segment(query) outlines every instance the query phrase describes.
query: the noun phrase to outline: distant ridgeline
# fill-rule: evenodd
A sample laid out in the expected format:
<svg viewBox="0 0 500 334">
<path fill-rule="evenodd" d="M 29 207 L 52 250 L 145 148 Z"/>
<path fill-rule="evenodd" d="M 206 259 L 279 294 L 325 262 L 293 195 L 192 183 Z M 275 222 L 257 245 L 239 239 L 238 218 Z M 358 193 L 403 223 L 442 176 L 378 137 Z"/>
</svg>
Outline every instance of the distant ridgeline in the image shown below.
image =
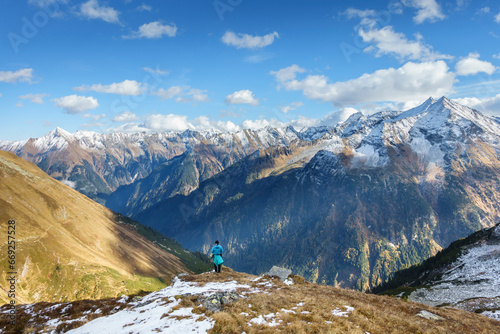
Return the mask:
<svg viewBox="0 0 500 334">
<path fill-rule="evenodd" d="M 99 134 L 84 132 L 70 134 L 59 129 L 42 138 L 21 142 L 0 142 L 0 146 L 36 163 L 49 173 L 111 208 L 152 227 L 173 238 L 189 249 L 207 253 L 215 240 L 219 238 L 226 251 L 225 262 L 237 270 L 260 274 L 277 265 L 287 267 L 310 281 L 365 290 L 381 284 L 396 271 L 421 262 L 456 240 L 485 227 L 491 227 L 500 217 L 500 194 L 494 190 L 500 186 L 500 163 L 499 159 L 500 125 L 498 120 L 444 98 L 437 100 L 429 99 L 418 107 L 405 111 L 385 111 L 369 116 L 357 113 L 344 122 L 331 127 L 318 127 L 297 131 L 291 127 L 241 131 L 236 133 L 194 132 L 155 134 Z"/>
</svg>

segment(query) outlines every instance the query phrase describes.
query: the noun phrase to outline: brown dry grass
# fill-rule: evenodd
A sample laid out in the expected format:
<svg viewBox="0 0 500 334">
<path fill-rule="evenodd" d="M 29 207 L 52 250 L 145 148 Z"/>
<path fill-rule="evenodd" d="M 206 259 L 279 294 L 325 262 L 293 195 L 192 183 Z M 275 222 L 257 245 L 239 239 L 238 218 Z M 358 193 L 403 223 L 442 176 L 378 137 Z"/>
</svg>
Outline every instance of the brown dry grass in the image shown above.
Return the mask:
<svg viewBox="0 0 500 334">
<path fill-rule="evenodd" d="M 195 318 L 202 320 L 207 316 L 215 320 L 215 325 L 208 333 L 295 333 L 299 334 L 312 333 L 351 333 L 356 334 L 415 333 L 500 333 L 500 322 L 479 315 L 456 309 L 431 307 L 384 296 L 370 295 L 359 292 L 306 282 L 301 276 L 293 276 L 294 284 L 289 286 L 283 283 L 277 277 L 264 277 L 256 280 L 256 276 L 236 272 L 227 267 L 219 274 L 211 273 L 184 276 L 180 279 L 202 285 L 212 282 L 227 282 L 234 281 L 249 287 L 239 288 L 236 292 L 244 297 L 233 303 L 224 306 L 222 312 L 213 313 L 200 306 L 201 298 L 197 295 L 179 295 L 174 297 L 180 302 L 174 309 L 191 307 Z M 63 322 L 56 328 L 62 332 L 81 326 L 83 323 L 98 317 L 107 315 L 130 306 L 126 303 L 119 303 L 117 298 L 97 301 L 87 300 L 64 304 L 42 303 L 30 305 L 28 310 L 24 307 L 19 308 L 17 313 L 18 327 L 12 328 L 6 327 L 6 319 L 0 318 L 0 330 L 4 333 L 44 333 L 55 330 L 43 327 L 48 319 L 59 319 Z M 444 320 L 430 320 L 415 316 L 422 310 L 441 316 Z M 346 305 L 355 309 L 345 317 L 336 316 L 331 312 L 337 309 L 346 312 Z M 258 324 L 250 321 L 259 317 L 266 318 L 267 322 L 273 321 L 277 326 L 272 327 L 267 324 Z M 164 297 L 163 302 L 168 303 L 173 301 Z M 179 315 L 178 320 L 186 318 Z"/>
<path fill-rule="evenodd" d="M 213 314 L 208 313 L 216 322 L 210 333 L 346 333 L 360 334 L 396 333 L 500 333 L 500 323 L 489 318 L 459 310 L 448 308 L 436 308 L 383 296 L 370 295 L 355 291 L 308 283 L 298 276 L 294 276 L 294 285 L 288 286 L 276 278 L 266 277 L 258 281 L 253 281 L 256 277 L 251 275 L 235 272 L 228 268 L 224 268 L 221 274 L 206 274 L 185 276 L 183 280 L 205 284 L 209 282 L 227 282 L 235 280 L 242 284 L 261 289 L 262 293 L 248 293 L 248 289 L 240 289 L 238 292 L 246 297 L 224 307 L 223 312 Z M 250 322 L 251 319 L 267 315 L 275 313 L 273 318 L 278 325 L 274 327 Z M 415 316 L 422 310 L 441 316 L 446 320 L 430 320 Z M 355 309 L 345 317 L 339 317 L 332 314 L 333 309 L 346 310 L 345 306 L 350 306 Z M 197 301 L 194 296 L 183 297 L 182 303 L 187 306 L 196 307 Z M 263 283 L 272 283 L 272 287 L 266 287 Z M 285 313 L 283 310 L 294 311 Z"/>
</svg>

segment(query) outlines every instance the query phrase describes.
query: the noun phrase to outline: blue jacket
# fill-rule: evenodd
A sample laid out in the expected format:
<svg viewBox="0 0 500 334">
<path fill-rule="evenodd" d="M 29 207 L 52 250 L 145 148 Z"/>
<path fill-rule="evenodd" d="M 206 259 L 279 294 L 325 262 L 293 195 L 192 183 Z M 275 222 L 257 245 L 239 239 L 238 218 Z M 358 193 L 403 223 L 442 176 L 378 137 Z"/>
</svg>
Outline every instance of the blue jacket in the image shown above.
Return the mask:
<svg viewBox="0 0 500 334">
<path fill-rule="evenodd" d="M 222 255 L 223 251 L 223 250 L 222 246 L 218 245 L 215 245 L 212 249 L 212 254 L 217 255 Z"/>
</svg>

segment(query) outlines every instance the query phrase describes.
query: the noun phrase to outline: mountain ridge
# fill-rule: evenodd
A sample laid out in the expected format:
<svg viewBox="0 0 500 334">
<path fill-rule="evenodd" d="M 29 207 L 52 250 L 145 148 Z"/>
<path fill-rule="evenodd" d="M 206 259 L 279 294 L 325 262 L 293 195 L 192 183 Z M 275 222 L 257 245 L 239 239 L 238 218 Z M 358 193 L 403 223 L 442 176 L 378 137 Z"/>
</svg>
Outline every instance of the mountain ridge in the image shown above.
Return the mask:
<svg viewBox="0 0 500 334">
<path fill-rule="evenodd" d="M 10 151 L 23 158 L 36 164 L 55 179 L 65 181 L 79 191 L 103 204 L 107 196 L 119 187 L 147 177 L 152 171 L 163 163 L 195 147 L 204 147 L 214 151 L 211 156 L 219 161 L 223 168 L 260 148 L 265 148 L 275 145 L 287 145 L 300 137 L 305 140 L 308 135 L 302 135 L 290 126 L 276 129 L 270 128 L 255 130 L 243 130 L 233 133 L 224 133 L 217 131 L 196 132 L 191 130 L 180 132 L 158 133 L 136 133 L 130 134 L 120 133 L 102 134 L 86 131 L 79 131 L 72 134 L 60 128 L 56 128 L 41 138 L 12 142 L 0 140 L 0 150 Z"/>
</svg>

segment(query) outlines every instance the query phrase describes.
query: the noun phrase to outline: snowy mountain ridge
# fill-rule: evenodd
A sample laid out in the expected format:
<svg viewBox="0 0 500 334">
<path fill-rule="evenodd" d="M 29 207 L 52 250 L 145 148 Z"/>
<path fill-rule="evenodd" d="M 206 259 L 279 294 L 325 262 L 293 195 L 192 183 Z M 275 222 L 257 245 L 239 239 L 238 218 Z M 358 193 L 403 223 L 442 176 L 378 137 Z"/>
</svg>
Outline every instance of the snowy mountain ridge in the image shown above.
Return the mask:
<svg viewBox="0 0 500 334">
<path fill-rule="evenodd" d="M 471 311 L 475 311 L 482 308 L 481 313 L 496 320 L 500 320 L 500 224 L 492 228 L 491 235 L 487 240 L 481 240 L 468 246 L 457 259 L 448 267 L 439 280 L 433 281 L 430 287 L 417 289 L 409 295 L 408 299 L 413 301 L 422 303 L 433 306 L 445 305 L 451 305 Z"/>
<path fill-rule="evenodd" d="M 311 141 L 315 139 L 320 135 L 328 131 L 327 127 L 310 128 L 306 129 L 301 132 L 297 131 L 291 126 L 277 128 L 267 127 L 256 130 L 249 130 L 247 129 L 236 132 L 223 132 L 216 130 L 196 131 L 190 130 L 186 130 L 182 132 L 172 132 L 150 133 L 145 132 L 137 133 L 120 133 L 100 134 L 96 132 L 88 131 L 78 131 L 72 134 L 58 127 L 40 138 L 18 141 L 8 141 L 0 140 L 0 149 L 15 152 L 22 148 L 27 142 L 31 140 L 40 153 L 45 153 L 54 150 L 58 150 L 66 148 L 69 143 L 75 143 L 86 149 L 101 149 L 113 144 L 124 143 L 129 143 L 141 146 L 149 142 L 156 142 L 168 146 L 170 142 L 192 145 L 205 141 L 217 144 L 235 145 L 239 143 L 245 147 L 250 146 L 254 142 L 262 145 L 265 147 L 272 145 L 287 145 L 292 141 L 299 138 L 303 140 Z"/>
<path fill-rule="evenodd" d="M 421 105 L 406 111 L 383 111 L 370 116 L 365 116 L 360 113 L 354 114 L 345 122 L 339 125 L 332 131 L 337 138 L 331 138 L 338 143 L 332 146 L 332 151 L 337 154 L 347 148 L 351 148 L 354 157 L 353 166 L 376 167 L 382 167 L 388 163 L 388 146 L 395 146 L 408 145 L 424 162 L 431 163 L 444 167 L 446 155 L 451 153 L 456 149 L 456 145 L 465 144 L 472 139 L 478 138 L 499 148 L 500 138 L 500 125 L 493 119 L 474 110 L 443 97 L 436 101 L 430 98 Z"/>
<path fill-rule="evenodd" d="M 457 308 L 484 315 L 500 321 L 500 223 L 493 227 L 476 232 L 468 237 L 457 241 L 434 258 L 429 259 L 419 266 L 397 273 L 394 280 L 388 282 L 386 286 L 382 285 L 381 291 L 389 290 L 387 294 L 394 294 L 399 297 L 404 297 L 411 301 L 439 307 L 443 306 Z M 394 290 L 394 286 L 399 286 Z"/>
</svg>

